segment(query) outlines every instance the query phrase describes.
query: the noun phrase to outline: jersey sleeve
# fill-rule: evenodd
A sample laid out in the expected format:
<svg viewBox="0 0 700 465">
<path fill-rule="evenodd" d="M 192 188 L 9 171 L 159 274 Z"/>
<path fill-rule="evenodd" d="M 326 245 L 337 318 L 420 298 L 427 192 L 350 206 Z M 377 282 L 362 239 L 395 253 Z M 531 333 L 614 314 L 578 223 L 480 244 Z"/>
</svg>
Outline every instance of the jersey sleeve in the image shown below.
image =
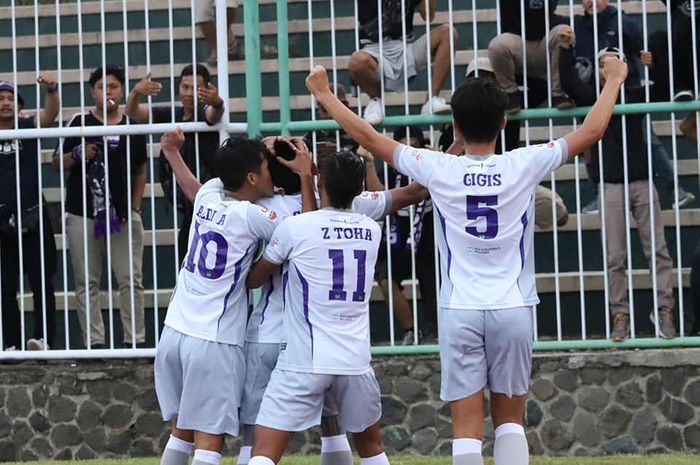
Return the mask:
<svg viewBox="0 0 700 465">
<path fill-rule="evenodd" d="M 292 249 L 292 239 L 290 229 L 289 227 L 290 221 L 281 221 L 272 234 L 269 242 L 263 254 L 263 258 L 272 263 L 277 264 L 281 264 L 288 259 Z"/>
<path fill-rule="evenodd" d="M 249 229 L 254 236 L 258 238 L 269 242 L 276 227 L 281 223 L 281 219 L 275 211 L 263 206 L 253 204 L 249 204 L 246 217 Z"/>
<path fill-rule="evenodd" d="M 396 149 L 393 155 L 393 163 L 395 168 L 400 172 L 411 177 L 424 186 L 429 187 L 430 181 L 434 172 L 439 166 L 447 164 L 453 156 L 440 152 L 424 149 L 420 149 L 401 144 Z"/>
<path fill-rule="evenodd" d="M 363 214 L 375 220 L 382 220 L 389 212 L 391 207 L 392 197 L 390 191 L 375 191 L 373 192 L 365 191 L 353 199 L 352 209 L 354 212 Z"/>
<path fill-rule="evenodd" d="M 539 183 L 544 177 L 564 164 L 568 158 L 568 146 L 565 139 L 561 138 L 555 141 L 550 141 L 549 143 L 526 147 L 521 149 L 517 149 L 510 153 L 514 160 L 521 168 L 523 172 L 530 173 L 535 183 Z"/>
</svg>

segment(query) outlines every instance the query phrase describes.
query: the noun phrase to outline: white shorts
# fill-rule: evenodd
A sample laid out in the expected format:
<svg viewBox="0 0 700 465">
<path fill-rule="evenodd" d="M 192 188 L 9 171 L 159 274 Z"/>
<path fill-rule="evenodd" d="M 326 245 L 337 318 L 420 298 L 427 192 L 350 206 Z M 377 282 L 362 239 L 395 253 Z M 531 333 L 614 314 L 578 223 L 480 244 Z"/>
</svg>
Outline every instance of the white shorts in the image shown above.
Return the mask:
<svg viewBox="0 0 700 465">
<path fill-rule="evenodd" d="M 177 418 L 177 428 L 191 430 L 214 434 L 225 434 L 236 436 L 239 432 L 238 412 L 245 375 L 245 363 L 243 349 L 239 346 L 209 341 L 186 335 L 166 326 L 163 331 L 156 353 L 155 364 L 155 388 L 163 419 L 167 421 Z"/>
<path fill-rule="evenodd" d="M 205 22 L 215 21 L 215 8 L 216 0 L 190 0 L 194 2 L 195 16 L 195 23 L 197 24 Z M 242 5 L 243 0 L 227 0 L 227 8 L 236 8 Z"/>
<path fill-rule="evenodd" d="M 382 44 L 381 56 L 382 60 L 381 65 L 379 69 L 383 71 L 385 83 L 385 89 L 391 91 L 400 92 L 404 91 L 404 53 L 406 53 L 406 73 L 409 80 L 415 76 L 419 72 L 427 67 L 428 58 L 427 43 L 427 36 L 423 35 L 412 42 L 407 42 L 405 50 L 402 40 L 385 39 Z M 380 57 L 380 49 L 378 43 L 368 43 L 359 50 L 365 52 L 374 57 L 379 63 Z M 379 81 L 379 75 L 375 78 Z"/>
<path fill-rule="evenodd" d="M 531 306 L 497 310 L 462 310 L 439 308 L 438 322 L 441 370 L 441 399 L 445 401 L 454 401 L 469 397 L 488 386 L 491 392 L 504 394 L 509 397 L 524 395 L 528 392 L 532 361 L 533 325 Z"/>
<path fill-rule="evenodd" d="M 329 397 L 337 407 L 339 424 L 347 431 L 356 433 L 361 432 L 378 422 L 381 417 L 381 398 L 380 389 L 373 370 L 361 375 L 333 375 L 305 373 L 276 369 L 272 374 L 260 408 L 256 424 L 270 428 L 286 431 L 302 431 L 320 424 L 324 403 L 324 398 Z"/>
<path fill-rule="evenodd" d="M 254 425 L 258 414 L 264 393 L 270 380 L 270 376 L 276 365 L 279 354 L 279 344 L 271 343 L 266 343 L 246 342 L 244 349 L 246 365 L 246 379 L 243 391 L 240 414 L 240 423 L 246 425 Z"/>
</svg>

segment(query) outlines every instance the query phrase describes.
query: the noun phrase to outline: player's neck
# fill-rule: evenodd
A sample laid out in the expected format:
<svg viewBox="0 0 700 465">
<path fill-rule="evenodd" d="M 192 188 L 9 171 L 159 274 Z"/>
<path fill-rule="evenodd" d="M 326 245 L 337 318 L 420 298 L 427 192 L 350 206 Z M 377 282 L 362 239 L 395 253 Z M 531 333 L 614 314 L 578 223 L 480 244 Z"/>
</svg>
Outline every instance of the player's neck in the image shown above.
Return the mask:
<svg viewBox="0 0 700 465">
<path fill-rule="evenodd" d="M 465 154 L 475 156 L 487 156 L 495 154 L 496 142 L 494 139 L 494 141 L 483 143 L 465 143 Z"/>
<path fill-rule="evenodd" d="M 252 203 L 256 202 L 260 197 L 253 189 L 249 189 L 244 186 L 237 190 L 232 190 L 224 189 L 224 194 L 227 196 L 240 201 L 248 201 Z"/>
</svg>

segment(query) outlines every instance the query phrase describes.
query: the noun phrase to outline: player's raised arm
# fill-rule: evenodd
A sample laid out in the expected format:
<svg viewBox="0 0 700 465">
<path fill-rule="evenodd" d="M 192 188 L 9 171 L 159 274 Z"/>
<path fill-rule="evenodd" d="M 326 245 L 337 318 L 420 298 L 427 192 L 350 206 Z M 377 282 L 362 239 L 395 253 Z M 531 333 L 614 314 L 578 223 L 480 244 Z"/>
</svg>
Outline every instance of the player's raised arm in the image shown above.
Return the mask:
<svg viewBox="0 0 700 465">
<path fill-rule="evenodd" d="M 623 60 L 613 57 L 609 57 L 604 61 L 603 74 L 605 84 L 596 102 L 584 120 L 583 124 L 577 129 L 564 137 L 568 147 L 568 158 L 572 159 L 590 147 L 602 138 L 608 126 L 615 105 L 617 101 L 620 89 L 627 76 L 627 65 Z"/>
<path fill-rule="evenodd" d="M 323 66 L 316 65 L 306 79 L 306 85 L 308 89 L 316 98 L 319 103 L 354 141 L 366 149 L 375 156 L 388 163 L 393 165 L 393 155 L 396 148 L 399 144 L 394 140 L 379 133 L 368 123 L 342 103 L 330 90 L 327 72 Z"/>
<path fill-rule="evenodd" d="M 197 192 L 202 185 L 186 165 L 179 151 L 184 141 L 184 133 L 178 125 L 176 130 L 164 134 L 161 138 L 161 150 L 169 163 L 175 175 L 178 184 L 185 195 L 189 200 L 193 202 Z"/>
</svg>

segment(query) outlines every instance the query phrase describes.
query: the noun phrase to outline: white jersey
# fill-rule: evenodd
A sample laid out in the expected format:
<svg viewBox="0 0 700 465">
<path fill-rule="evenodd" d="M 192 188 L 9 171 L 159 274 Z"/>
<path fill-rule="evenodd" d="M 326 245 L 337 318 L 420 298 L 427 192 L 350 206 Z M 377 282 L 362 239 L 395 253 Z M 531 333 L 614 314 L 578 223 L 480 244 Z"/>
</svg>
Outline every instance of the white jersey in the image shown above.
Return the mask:
<svg viewBox="0 0 700 465">
<path fill-rule="evenodd" d="M 245 280 L 253 259 L 262 240 L 268 240 L 280 220 L 275 212 L 264 207 L 225 196 L 221 179 L 215 178 L 202 185 L 195 198 L 193 222 L 190 228 L 188 253 L 180 269 L 176 286 L 168 308 L 165 324 L 182 333 L 206 340 L 243 346 L 248 307 L 248 291 L 245 285 Z"/>
<path fill-rule="evenodd" d="M 555 142 L 517 149 L 502 155 L 480 156 L 458 156 L 400 145 L 393 155 L 394 166 L 428 188 L 439 219 L 439 232 L 436 237 L 441 254 L 442 283 L 439 303 L 442 308 L 481 310 L 498 309 L 536 305 L 539 301 L 535 285 L 533 245 L 534 195 L 537 186 L 545 176 L 567 161 L 568 149 L 565 141 L 560 139 Z"/>
<path fill-rule="evenodd" d="M 288 261 L 283 277 L 284 297 L 284 335 L 277 367 L 284 370 L 323 374 L 355 375 L 370 371 L 369 304 L 375 265 L 382 231 L 375 221 L 362 214 L 332 209 L 323 209 L 286 219 L 276 230 L 264 253 L 265 260 L 278 264 Z"/>
<path fill-rule="evenodd" d="M 271 343 L 279 343 L 282 338 L 283 315 L 284 305 L 282 288 L 283 284 L 283 272 L 281 268 L 280 271 L 273 274 L 263 286 L 261 296 L 249 320 L 246 333 L 246 342 Z M 380 191 L 376 192 L 364 192 L 355 198 L 353 202 L 353 211 L 377 220 L 383 219 L 390 210 L 392 198 L 390 191 Z M 256 202 L 277 213 L 281 219 L 300 214 L 302 207 L 301 193 L 293 195 L 277 195 L 260 199 Z"/>
</svg>

